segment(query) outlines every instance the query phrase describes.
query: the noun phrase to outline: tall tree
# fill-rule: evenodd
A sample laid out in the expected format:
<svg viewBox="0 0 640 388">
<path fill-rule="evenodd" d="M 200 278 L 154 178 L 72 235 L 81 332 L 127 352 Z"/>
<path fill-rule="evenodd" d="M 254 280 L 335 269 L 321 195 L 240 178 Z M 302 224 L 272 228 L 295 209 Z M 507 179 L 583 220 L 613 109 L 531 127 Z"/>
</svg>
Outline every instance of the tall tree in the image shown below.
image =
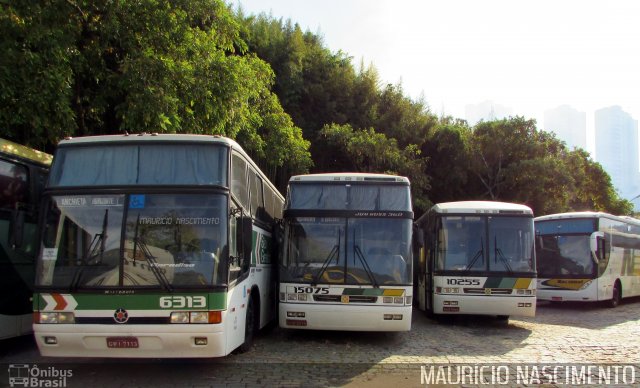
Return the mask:
<svg viewBox="0 0 640 388">
<path fill-rule="evenodd" d="M 263 157 L 269 148 L 269 160 L 279 167 L 287 165 L 287 172 L 305 172 L 310 166 L 309 143 L 303 140 L 301 130 L 295 127 L 271 91 L 274 75 L 269 65 L 247 51 L 247 46 L 240 36 L 240 27 L 235 17 L 221 0 L 145 0 L 135 1 L 71 0 L 48 3 L 11 0 L 1 5 L 0 28 L 3 37 L 0 44 L 4 53 L 0 78 L 0 125 L 9 131 L 9 137 L 24 143 L 54 143 L 63 136 L 136 132 L 219 134 L 242 140 L 249 151 Z M 270 136 L 278 139 L 278 146 L 271 143 Z"/>
</svg>

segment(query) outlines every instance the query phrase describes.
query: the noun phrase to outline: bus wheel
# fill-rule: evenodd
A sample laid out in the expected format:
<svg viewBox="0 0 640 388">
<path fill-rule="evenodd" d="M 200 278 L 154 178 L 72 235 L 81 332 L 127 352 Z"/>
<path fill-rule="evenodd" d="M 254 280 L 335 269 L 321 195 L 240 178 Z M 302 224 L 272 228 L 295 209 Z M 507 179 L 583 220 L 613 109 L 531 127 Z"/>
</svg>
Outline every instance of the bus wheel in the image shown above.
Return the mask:
<svg viewBox="0 0 640 388">
<path fill-rule="evenodd" d="M 240 345 L 239 350 L 242 353 L 247 352 L 252 346 L 256 330 L 255 329 L 256 326 L 255 321 L 257 319 L 254 307 L 253 298 L 250 296 L 247 305 L 246 317 L 245 324 L 245 338 L 244 342 Z"/>
<path fill-rule="evenodd" d="M 501 321 L 505 323 L 508 323 L 509 319 L 509 315 L 498 315 L 497 318 L 497 320 Z"/>
<path fill-rule="evenodd" d="M 609 307 L 613 308 L 617 307 L 620 303 L 621 299 L 621 289 L 620 284 L 617 280 L 614 284 L 612 299 L 609 302 Z"/>
</svg>

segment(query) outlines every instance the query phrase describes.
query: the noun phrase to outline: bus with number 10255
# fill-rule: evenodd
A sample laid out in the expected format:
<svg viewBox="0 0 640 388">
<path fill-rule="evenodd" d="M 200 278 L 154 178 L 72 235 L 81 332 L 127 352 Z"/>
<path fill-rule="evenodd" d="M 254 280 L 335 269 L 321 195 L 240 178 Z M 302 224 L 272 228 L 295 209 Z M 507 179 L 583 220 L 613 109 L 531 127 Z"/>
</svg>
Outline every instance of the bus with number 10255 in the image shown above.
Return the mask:
<svg viewBox="0 0 640 388">
<path fill-rule="evenodd" d="M 275 220 L 281 216 L 284 199 L 236 142 L 220 136 L 142 134 L 98 136 L 62 140 L 57 148 L 45 193 L 41 249 L 38 260 L 33 306 L 35 339 L 43 356 L 104 357 L 213 357 L 226 355 L 236 349 L 248 350 L 257 331 L 275 318 L 275 280 L 272 268 L 276 255 L 273 239 Z"/>
<path fill-rule="evenodd" d="M 423 244 L 418 253 L 416 297 L 419 309 L 432 314 L 452 314 L 493 315 L 507 320 L 509 316 L 534 316 L 536 308 L 536 264 L 534 248 L 534 235 L 533 212 L 528 206 L 518 204 L 488 201 L 464 201 L 437 204 L 416 221 Z"/>
<path fill-rule="evenodd" d="M 284 213 L 284 241 L 281 251 L 279 287 L 279 323 L 282 328 L 299 329 L 366 331 L 408 331 L 411 326 L 412 296 L 412 210 L 409 180 L 405 177 L 380 174 L 354 173 L 329 173 L 295 176 L 290 179 Z"/>
</svg>

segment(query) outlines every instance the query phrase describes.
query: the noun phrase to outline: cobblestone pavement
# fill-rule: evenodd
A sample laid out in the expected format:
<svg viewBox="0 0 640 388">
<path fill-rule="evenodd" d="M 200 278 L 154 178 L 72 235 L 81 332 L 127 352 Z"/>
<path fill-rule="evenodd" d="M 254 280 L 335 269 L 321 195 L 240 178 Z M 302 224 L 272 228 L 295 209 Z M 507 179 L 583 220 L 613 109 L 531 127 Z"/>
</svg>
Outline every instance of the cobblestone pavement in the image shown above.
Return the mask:
<svg viewBox="0 0 640 388">
<path fill-rule="evenodd" d="M 277 328 L 260 335 L 250 351 L 218 359 L 196 360 L 133 360 L 46 358 L 40 356 L 31 337 L 0 341 L 0 364 L 37 364 L 39 368 L 70 369 L 74 374 L 63 382 L 68 386 L 169 387 L 198 386 L 342 386 L 359 387 L 420 386 L 430 368 L 458 368 L 463 365 L 509 368 L 511 374 L 516 368 L 534 364 L 591 365 L 629 366 L 633 371 L 635 380 L 618 381 L 620 386 L 631 382 L 640 383 L 640 298 L 634 298 L 613 309 L 591 304 L 564 304 L 559 306 L 539 303 L 536 318 L 513 318 L 507 323 L 491 317 L 463 316 L 448 317 L 435 320 L 428 318 L 421 312 L 414 309 L 412 331 L 404 333 L 368 333 L 284 330 Z M 506 382 L 508 386 L 535 385 L 536 381 L 499 380 L 492 383 Z M 7 367 L 0 370 L 0 386 L 8 384 Z M 462 380 L 465 386 L 482 385 L 482 380 Z M 554 385 L 566 384 L 556 381 Z"/>
</svg>

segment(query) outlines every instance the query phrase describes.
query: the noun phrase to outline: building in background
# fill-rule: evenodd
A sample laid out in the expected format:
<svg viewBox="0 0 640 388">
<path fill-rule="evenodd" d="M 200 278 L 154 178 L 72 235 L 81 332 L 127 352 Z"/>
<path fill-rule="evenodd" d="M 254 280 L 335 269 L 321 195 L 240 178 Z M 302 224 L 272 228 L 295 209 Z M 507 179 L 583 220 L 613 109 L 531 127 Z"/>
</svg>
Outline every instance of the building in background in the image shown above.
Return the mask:
<svg viewBox="0 0 640 388">
<path fill-rule="evenodd" d="M 501 119 L 506 118 L 512 115 L 512 109 L 495 103 L 492 101 L 488 100 L 478 104 L 469 104 L 465 106 L 465 118 L 469 125 L 473 126 L 482 120 L 485 121 L 490 121 L 496 119 Z"/>
<path fill-rule="evenodd" d="M 595 111 L 594 117 L 596 161 L 600 163 L 611 177 L 614 186 L 622 198 L 631 200 L 640 194 L 640 171 L 638 135 L 638 121 L 618 106 L 612 106 Z M 637 199 L 634 203 L 637 210 L 639 208 Z"/>
<path fill-rule="evenodd" d="M 544 111 L 544 130 L 550 132 L 554 132 L 558 138 L 566 143 L 569 149 L 580 148 L 587 150 L 587 135 L 586 112 L 581 112 L 568 105 L 562 105 L 556 108 Z"/>
</svg>

